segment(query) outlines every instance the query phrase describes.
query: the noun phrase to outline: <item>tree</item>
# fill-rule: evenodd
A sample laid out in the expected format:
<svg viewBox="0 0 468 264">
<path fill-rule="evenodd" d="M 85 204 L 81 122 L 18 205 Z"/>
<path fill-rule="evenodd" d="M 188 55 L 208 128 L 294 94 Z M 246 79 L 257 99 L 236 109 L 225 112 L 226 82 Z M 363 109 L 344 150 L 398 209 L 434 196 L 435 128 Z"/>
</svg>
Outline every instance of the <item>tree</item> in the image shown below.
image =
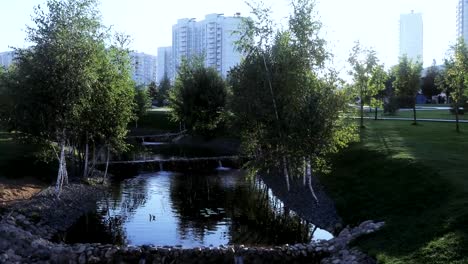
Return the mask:
<svg viewBox="0 0 468 264">
<path fill-rule="evenodd" d="M 163 106 L 166 105 L 169 98 L 169 92 L 171 89 L 172 88 L 171 83 L 169 77 L 165 74 L 159 85 L 158 93 L 157 94 L 156 99 L 159 106 Z"/>
<path fill-rule="evenodd" d="M 405 55 L 399 58 L 399 63 L 393 69 L 393 73 L 395 77 L 394 85 L 397 95 L 411 102 L 411 106 L 413 107 L 413 116 L 414 120 L 412 124 L 417 125 L 416 114 L 416 97 L 421 87 L 421 79 L 422 63 L 418 62 L 414 62 Z"/>
<path fill-rule="evenodd" d="M 88 152 L 89 143 L 106 145 L 118 149 L 125 145 L 126 126 L 131 118 L 133 91 L 129 84 L 131 79 L 128 49 L 124 49 L 123 45 L 128 39 L 118 35 L 114 38 L 121 46 L 105 47 L 110 38 L 107 30 L 101 23 L 96 0 L 48 0 L 46 10 L 38 6 L 33 17 L 34 27 L 27 27 L 28 39 L 33 45 L 29 48 L 16 50 L 17 59 L 14 75 L 14 86 L 11 90 L 14 107 L 14 122 L 15 129 L 22 131 L 32 139 L 42 141 L 53 147 L 58 146 L 57 157 L 59 165 L 56 187 L 57 194 L 60 194 L 61 186 L 68 181 L 66 158 L 66 151 L 70 150 L 71 155 L 75 155 L 75 149 L 79 153 L 78 158 L 84 161 L 84 171 L 87 172 Z"/>
<path fill-rule="evenodd" d="M 371 107 L 375 108 L 375 120 L 377 120 L 378 110 L 379 107 L 383 107 L 384 102 L 383 101 L 386 95 L 386 83 L 389 78 L 387 73 L 385 70 L 383 65 L 378 65 L 372 69 L 372 75 L 369 81 L 369 90 L 371 91 L 370 106 Z"/>
<path fill-rule="evenodd" d="M 148 96 L 149 96 L 151 100 L 156 100 L 157 98 L 158 90 L 156 89 L 158 89 L 156 84 L 153 80 L 148 86 Z"/>
<path fill-rule="evenodd" d="M 347 144 L 355 136 L 353 126 L 344 121 L 339 114 L 346 109 L 345 97 L 338 88 L 342 84 L 335 72 L 325 69 L 325 63 L 329 56 L 325 49 L 325 41 L 318 36 L 322 24 L 314 18 L 314 2 L 307 0 L 292 1 L 293 12 L 289 20 L 289 29 L 279 30 L 274 34 L 273 23 L 270 19 L 269 9 L 262 6 L 251 6 L 256 19 L 245 20 L 243 35 L 238 45 L 242 53 L 246 55 L 241 64 L 231 70 L 228 79 L 231 89 L 229 103 L 235 125 L 240 128 L 243 149 L 247 155 L 255 157 L 255 161 L 265 163 L 269 168 L 273 165 L 284 178 L 289 191 L 289 176 L 303 176 L 305 186 L 308 180 L 311 193 L 315 196 L 311 183 L 311 176 L 324 164 L 327 154 L 336 151 Z"/>
<path fill-rule="evenodd" d="M 186 127 L 189 131 L 198 132 L 204 135 L 209 136 L 211 132 L 215 130 L 222 121 L 222 114 L 225 108 L 227 91 L 225 82 L 217 71 L 213 68 L 206 68 L 203 64 L 203 60 L 196 58 L 190 61 L 184 60 L 179 70 L 174 87 L 170 92 L 169 99 L 169 105 L 172 109 L 172 116 L 175 121 L 184 123 Z"/>
<path fill-rule="evenodd" d="M 456 118 L 456 131 L 459 132 L 459 111 L 460 107 L 465 106 L 467 99 L 467 89 L 465 88 L 468 83 L 468 49 L 466 44 L 463 38 L 459 38 L 454 46 L 451 47 L 452 54 L 449 58 L 445 60 L 445 69 L 443 77 L 444 82 L 451 91 L 452 104 Z"/>
<path fill-rule="evenodd" d="M 137 129 L 138 125 L 138 119 L 140 119 L 145 115 L 147 111 L 151 106 L 151 99 L 150 99 L 148 91 L 142 86 L 136 86 L 135 89 L 134 105 L 135 107 L 134 111 L 135 113 L 135 126 Z"/>
<path fill-rule="evenodd" d="M 425 75 L 422 79 L 422 83 L 421 90 L 424 96 L 428 98 L 432 99 L 432 97 L 437 95 L 441 93 L 443 91 L 437 86 L 436 82 L 437 76 L 441 73 L 436 65 L 436 61 L 434 60 L 432 65 L 431 66 L 427 71 Z"/>
<path fill-rule="evenodd" d="M 348 61 L 351 65 L 353 69 L 349 74 L 353 76 L 354 82 L 354 86 L 356 90 L 360 100 L 360 125 L 362 129 L 364 126 L 364 104 L 371 104 L 371 98 L 379 92 L 375 89 L 381 89 L 381 85 L 376 83 L 379 78 L 374 78 L 375 85 L 369 85 L 374 72 L 375 70 L 379 75 L 382 71 L 375 69 L 378 65 L 378 60 L 376 54 L 374 50 L 361 47 L 360 43 L 356 42 L 349 57 Z"/>
</svg>

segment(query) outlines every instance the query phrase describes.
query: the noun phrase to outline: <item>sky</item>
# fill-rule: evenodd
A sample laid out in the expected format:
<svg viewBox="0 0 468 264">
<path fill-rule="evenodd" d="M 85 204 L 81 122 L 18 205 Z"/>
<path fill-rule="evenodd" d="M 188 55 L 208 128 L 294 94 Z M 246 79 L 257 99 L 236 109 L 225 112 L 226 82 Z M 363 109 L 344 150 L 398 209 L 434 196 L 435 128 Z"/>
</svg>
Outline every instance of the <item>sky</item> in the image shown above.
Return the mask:
<svg viewBox="0 0 468 264">
<path fill-rule="evenodd" d="M 441 64 L 446 53 L 456 38 L 456 10 L 457 0 L 317 0 L 316 10 L 319 18 L 323 24 L 322 35 L 327 41 L 329 50 L 334 54 L 333 65 L 337 70 L 346 71 L 347 67 L 346 61 L 355 41 L 359 40 L 361 44 L 376 50 L 379 58 L 388 68 L 398 62 L 399 48 L 399 15 L 413 11 L 422 13 L 424 26 L 424 65 L 429 67 L 434 59 Z M 250 15 L 250 9 L 243 0 L 105 0 L 101 0 L 100 6 L 103 23 L 131 36 L 133 40 L 131 48 L 139 52 L 157 55 L 157 47 L 171 46 L 172 32 L 172 25 L 176 23 L 178 18 L 195 18 L 200 21 L 206 14 L 215 13 L 222 13 L 229 17 L 239 11 L 243 16 Z M 34 6 L 45 3 L 45 0 L 0 0 L 0 52 L 9 50 L 13 47 L 27 47 L 25 29 L 27 25 L 33 25 L 31 18 Z M 272 10 L 272 17 L 279 26 L 286 25 L 290 9 L 289 0 L 270 0 L 265 2 Z"/>
</svg>

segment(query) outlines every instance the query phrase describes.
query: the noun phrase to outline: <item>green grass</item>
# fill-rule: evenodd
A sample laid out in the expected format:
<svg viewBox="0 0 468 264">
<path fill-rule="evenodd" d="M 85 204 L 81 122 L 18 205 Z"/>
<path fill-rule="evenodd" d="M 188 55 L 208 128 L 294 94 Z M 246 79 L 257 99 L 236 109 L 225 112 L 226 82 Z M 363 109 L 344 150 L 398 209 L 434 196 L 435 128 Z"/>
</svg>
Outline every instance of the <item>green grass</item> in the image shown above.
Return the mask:
<svg viewBox="0 0 468 264">
<path fill-rule="evenodd" d="M 390 121 L 368 121 L 362 133 L 362 141 L 353 145 L 335 157 L 333 162 L 334 170 L 330 175 L 323 176 L 321 180 L 335 200 L 339 213 L 347 224 L 354 225 L 369 219 L 386 221 L 386 225 L 383 230 L 358 240 L 356 244 L 368 253 L 377 258 L 380 263 L 468 263 L 468 124 L 462 124 L 461 128 L 464 133 L 456 134 L 453 124 L 439 123 L 422 123 L 415 127 L 406 122 Z"/>
<path fill-rule="evenodd" d="M 455 120 L 455 115 L 450 113 L 449 110 L 417 110 L 416 115 L 417 119 L 444 119 Z M 381 111 L 378 111 L 378 117 L 384 117 L 393 118 L 391 117 L 400 118 L 413 118 L 413 111 L 398 111 L 396 114 L 392 115 L 383 114 Z M 374 118 L 375 114 L 374 112 L 365 111 L 365 116 Z M 468 113 L 465 115 L 459 115 L 459 120 L 468 120 Z M 359 112 L 357 116 L 360 116 Z"/>
<path fill-rule="evenodd" d="M 56 167 L 54 162 L 48 163 L 38 161 L 36 156 L 34 155 L 38 149 L 36 146 L 21 143 L 16 140 L 13 134 L 6 132 L 0 130 L 0 177 L 3 177 L 11 179 L 24 178 L 34 178 L 47 181 L 53 178 L 56 173 Z"/>
</svg>

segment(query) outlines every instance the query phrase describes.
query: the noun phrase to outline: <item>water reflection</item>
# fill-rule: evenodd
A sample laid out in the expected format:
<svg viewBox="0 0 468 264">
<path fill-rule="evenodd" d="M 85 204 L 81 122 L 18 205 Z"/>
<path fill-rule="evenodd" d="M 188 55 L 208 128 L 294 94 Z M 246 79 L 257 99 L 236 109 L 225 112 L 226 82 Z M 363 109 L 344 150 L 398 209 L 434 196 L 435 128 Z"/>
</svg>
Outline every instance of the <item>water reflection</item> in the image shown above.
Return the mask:
<svg viewBox="0 0 468 264">
<path fill-rule="evenodd" d="M 258 179 L 247 179 L 245 171 L 233 170 L 219 170 L 209 174 L 198 174 L 161 172 L 141 175 L 115 184 L 110 195 L 97 204 L 97 212 L 82 219 L 66 234 L 65 240 L 70 243 L 83 242 L 93 242 L 140 245 L 144 244 L 165 245 L 181 245 L 185 247 L 217 245 L 225 244 L 267 245 L 308 242 L 311 238 L 312 225 L 302 220 L 282 204 L 280 200 L 274 197 L 270 189 Z M 72 230 L 91 230 L 91 232 L 74 232 Z M 96 241 L 97 237 L 101 237 L 104 241 Z"/>
</svg>

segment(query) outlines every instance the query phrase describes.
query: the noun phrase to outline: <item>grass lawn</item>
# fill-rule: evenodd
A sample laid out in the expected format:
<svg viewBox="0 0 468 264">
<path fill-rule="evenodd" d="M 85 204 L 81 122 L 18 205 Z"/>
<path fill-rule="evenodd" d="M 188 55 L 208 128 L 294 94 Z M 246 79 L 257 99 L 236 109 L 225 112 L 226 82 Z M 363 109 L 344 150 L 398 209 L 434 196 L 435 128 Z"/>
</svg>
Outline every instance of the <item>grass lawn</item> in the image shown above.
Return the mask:
<svg viewBox="0 0 468 264">
<path fill-rule="evenodd" d="M 355 244 L 374 257 L 381 263 L 468 263 L 468 124 L 461 124 L 462 133 L 457 134 L 453 124 L 439 123 L 421 123 L 417 127 L 402 121 L 367 121 L 362 133 L 362 141 L 353 145 L 335 157 L 333 163 L 334 169 L 332 173 L 321 177 L 322 182 L 335 200 L 339 213 L 347 224 L 354 225 L 369 219 L 386 221 L 386 227 L 382 230 L 358 240 Z"/>
<path fill-rule="evenodd" d="M 56 167 L 54 161 L 48 164 L 43 162 L 38 161 L 34 154 L 38 150 L 33 146 L 25 144 L 21 144 L 15 140 L 12 134 L 0 130 L 0 178 L 18 179 L 21 178 L 31 178 L 44 180 L 48 181 L 53 178 L 56 173 Z"/>
<path fill-rule="evenodd" d="M 417 110 L 416 115 L 417 119 L 444 119 L 455 120 L 455 115 L 450 113 L 449 110 Z M 383 112 L 379 111 L 378 112 L 378 117 L 382 117 L 393 118 L 391 117 L 400 118 L 413 118 L 413 111 L 398 111 L 396 114 L 392 115 L 383 114 Z M 374 118 L 375 114 L 374 112 L 365 111 L 365 116 Z M 468 113 L 465 115 L 459 115 L 459 120 L 468 120 Z M 359 112 L 357 115 L 360 116 Z"/>
</svg>

